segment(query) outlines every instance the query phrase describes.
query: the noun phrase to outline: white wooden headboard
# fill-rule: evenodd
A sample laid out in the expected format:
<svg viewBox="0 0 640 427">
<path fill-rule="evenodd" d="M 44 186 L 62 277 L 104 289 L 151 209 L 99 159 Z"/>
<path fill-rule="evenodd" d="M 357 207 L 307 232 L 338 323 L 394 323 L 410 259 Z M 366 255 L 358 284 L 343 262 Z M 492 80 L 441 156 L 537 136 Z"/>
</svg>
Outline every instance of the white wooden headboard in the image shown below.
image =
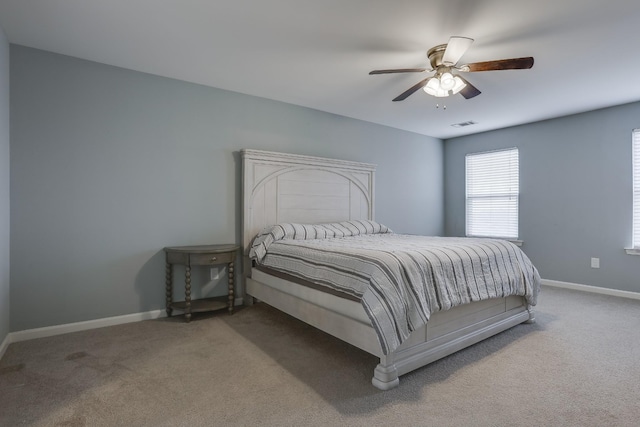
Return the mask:
<svg viewBox="0 0 640 427">
<path fill-rule="evenodd" d="M 349 161 L 247 149 L 241 150 L 243 171 L 243 247 L 246 254 L 252 238 L 266 226 L 285 222 L 308 223 L 320 223 L 335 222 L 356 219 L 374 219 L 374 177 L 376 165 Z"/>
</svg>

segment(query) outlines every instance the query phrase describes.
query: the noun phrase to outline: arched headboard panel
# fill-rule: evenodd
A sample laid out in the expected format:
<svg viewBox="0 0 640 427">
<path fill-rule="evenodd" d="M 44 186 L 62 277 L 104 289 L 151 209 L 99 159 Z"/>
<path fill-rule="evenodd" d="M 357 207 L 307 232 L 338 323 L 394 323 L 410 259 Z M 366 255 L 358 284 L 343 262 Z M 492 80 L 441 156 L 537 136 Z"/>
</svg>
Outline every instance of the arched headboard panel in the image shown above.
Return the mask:
<svg viewBox="0 0 640 427">
<path fill-rule="evenodd" d="M 374 219 L 374 177 L 376 165 L 371 164 L 324 158 L 247 149 L 243 149 L 241 153 L 243 169 L 243 245 L 246 254 L 252 238 L 266 226 L 285 222 L 308 223 L 323 223 L 344 221 L 354 219 Z"/>
</svg>

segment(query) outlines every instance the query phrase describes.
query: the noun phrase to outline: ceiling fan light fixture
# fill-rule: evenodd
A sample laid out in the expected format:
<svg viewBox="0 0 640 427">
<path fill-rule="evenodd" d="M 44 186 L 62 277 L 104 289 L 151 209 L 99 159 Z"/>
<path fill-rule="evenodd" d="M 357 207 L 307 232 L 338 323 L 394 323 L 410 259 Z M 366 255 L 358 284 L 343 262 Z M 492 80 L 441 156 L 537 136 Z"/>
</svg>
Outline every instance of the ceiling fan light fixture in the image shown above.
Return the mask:
<svg viewBox="0 0 640 427">
<path fill-rule="evenodd" d="M 467 83 L 458 76 L 454 76 L 454 85 L 452 89 L 451 90 L 452 94 L 456 94 L 458 93 L 467 86 Z"/>
<path fill-rule="evenodd" d="M 444 72 L 440 77 L 440 87 L 445 90 L 447 91 L 452 90 L 455 84 L 455 82 L 454 78 L 452 74 L 448 72 Z"/>
<path fill-rule="evenodd" d="M 455 76 L 450 73 L 444 73 L 440 76 L 431 78 L 424 87 L 423 90 L 429 95 L 437 97 L 447 97 L 458 93 L 467 85 L 459 76 Z"/>
<path fill-rule="evenodd" d="M 431 77 L 426 84 L 423 89 L 427 94 L 437 97 L 445 97 L 449 94 L 441 88 L 440 81 L 437 77 Z"/>
</svg>

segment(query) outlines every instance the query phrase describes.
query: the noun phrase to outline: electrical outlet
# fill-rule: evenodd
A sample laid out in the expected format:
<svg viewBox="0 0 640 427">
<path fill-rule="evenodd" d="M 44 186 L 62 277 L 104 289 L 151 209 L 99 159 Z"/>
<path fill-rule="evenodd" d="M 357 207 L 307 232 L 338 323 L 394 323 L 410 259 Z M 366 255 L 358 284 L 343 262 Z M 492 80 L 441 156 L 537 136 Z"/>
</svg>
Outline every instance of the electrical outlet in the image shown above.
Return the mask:
<svg viewBox="0 0 640 427">
<path fill-rule="evenodd" d="M 600 268 L 600 259 L 598 258 L 593 258 L 592 256 L 591 261 L 591 268 L 597 269 Z"/>
<path fill-rule="evenodd" d="M 210 268 L 210 280 L 213 281 L 217 281 L 222 279 L 226 274 L 226 267 L 224 266 L 220 266 L 218 267 L 214 267 Z"/>
</svg>

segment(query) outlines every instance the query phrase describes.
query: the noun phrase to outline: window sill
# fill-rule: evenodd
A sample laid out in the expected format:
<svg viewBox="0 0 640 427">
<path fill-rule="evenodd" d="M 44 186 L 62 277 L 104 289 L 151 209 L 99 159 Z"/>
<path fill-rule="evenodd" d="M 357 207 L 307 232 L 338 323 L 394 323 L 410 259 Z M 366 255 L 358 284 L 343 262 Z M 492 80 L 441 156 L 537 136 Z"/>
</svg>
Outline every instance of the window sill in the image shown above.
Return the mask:
<svg viewBox="0 0 640 427">
<path fill-rule="evenodd" d="M 480 238 L 493 239 L 506 240 L 514 244 L 519 247 L 523 246 L 523 242 L 522 240 L 512 239 L 501 237 L 480 236 L 476 236 L 468 235 L 465 237 L 474 238 Z"/>
<path fill-rule="evenodd" d="M 625 252 L 629 255 L 639 255 L 640 257 L 640 249 L 636 248 L 625 248 Z"/>
</svg>

